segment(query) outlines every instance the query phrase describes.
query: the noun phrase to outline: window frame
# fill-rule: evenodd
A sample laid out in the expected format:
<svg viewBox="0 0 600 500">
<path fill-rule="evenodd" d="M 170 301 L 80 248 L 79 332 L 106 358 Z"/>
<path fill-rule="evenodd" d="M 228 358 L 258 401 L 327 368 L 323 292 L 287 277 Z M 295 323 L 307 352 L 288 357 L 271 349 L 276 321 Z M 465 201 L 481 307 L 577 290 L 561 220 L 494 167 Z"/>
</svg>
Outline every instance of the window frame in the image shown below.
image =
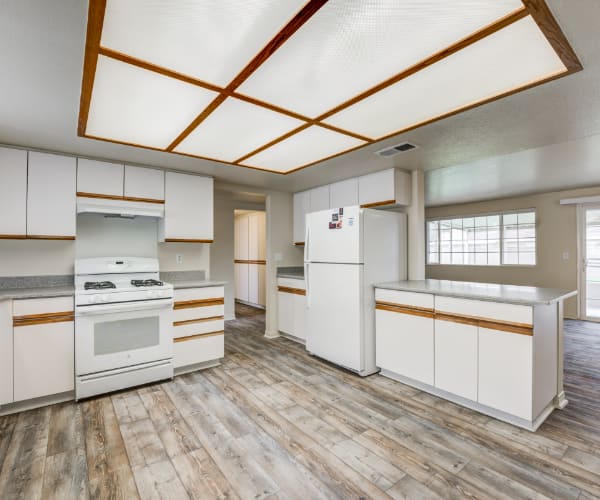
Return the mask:
<svg viewBox="0 0 600 500">
<path fill-rule="evenodd" d="M 476 213 L 469 213 L 462 215 L 457 215 L 438 217 L 430 217 L 425 219 L 425 231 L 426 235 L 425 256 L 426 266 L 441 266 L 464 267 L 489 268 L 517 267 L 520 268 L 533 268 L 537 266 L 539 257 L 538 252 L 538 220 L 536 208 L 525 208 L 523 209 L 518 209 L 503 211 Z M 499 229 L 500 233 L 499 244 L 499 264 L 465 264 L 441 263 L 440 241 L 441 243 L 439 222 L 444 221 L 458 219 L 464 219 L 490 216 L 500 216 Z M 535 264 L 504 264 L 504 215 L 522 214 L 520 213 L 534 213 L 535 217 L 534 229 L 535 233 Z M 430 242 L 429 227 L 429 222 L 438 222 L 438 230 L 437 248 L 438 262 L 429 262 L 429 246 Z"/>
</svg>

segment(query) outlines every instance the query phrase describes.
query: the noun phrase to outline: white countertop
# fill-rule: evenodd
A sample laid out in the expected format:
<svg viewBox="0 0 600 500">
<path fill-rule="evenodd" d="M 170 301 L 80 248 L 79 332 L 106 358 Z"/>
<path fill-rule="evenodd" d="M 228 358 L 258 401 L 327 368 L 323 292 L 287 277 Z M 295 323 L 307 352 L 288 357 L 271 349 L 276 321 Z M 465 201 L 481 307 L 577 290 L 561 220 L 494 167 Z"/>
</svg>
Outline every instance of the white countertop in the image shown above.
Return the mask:
<svg viewBox="0 0 600 500">
<path fill-rule="evenodd" d="M 173 285 L 174 289 L 182 289 L 195 288 L 212 287 L 223 286 L 228 282 L 220 281 L 198 280 L 174 280 L 169 282 L 169 283 Z"/>
<path fill-rule="evenodd" d="M 446 296 L 526 305 L 549 304 L 577 295 L 577 291 L 573 291 L 551 288 L 534 287 L 458 281 L 428 279 L 424 280 L 409 280 L 374 284 L 375 288 L 423 293 Z"/>
</svg>

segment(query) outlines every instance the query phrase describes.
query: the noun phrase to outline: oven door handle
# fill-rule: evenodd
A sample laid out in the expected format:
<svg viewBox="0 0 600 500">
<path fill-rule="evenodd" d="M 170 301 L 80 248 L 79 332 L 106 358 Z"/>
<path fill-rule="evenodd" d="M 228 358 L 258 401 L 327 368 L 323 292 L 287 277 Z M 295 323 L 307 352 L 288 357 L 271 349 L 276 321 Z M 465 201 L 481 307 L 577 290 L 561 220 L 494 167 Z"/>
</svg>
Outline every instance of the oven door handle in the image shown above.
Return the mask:
<svg viewBox="0 0 600 500">
<path fill-rule="evenodd" d="M 154 299 L 147 301 L 141 301 L 119 304 L 103 304 L 84 306 L 77 306 L 75 309 L 75 316 L 89 316 L 122 312 L 148 310 L 156 309 L 171 308 L 173 304 L 173 299 Z"/>
</svg>

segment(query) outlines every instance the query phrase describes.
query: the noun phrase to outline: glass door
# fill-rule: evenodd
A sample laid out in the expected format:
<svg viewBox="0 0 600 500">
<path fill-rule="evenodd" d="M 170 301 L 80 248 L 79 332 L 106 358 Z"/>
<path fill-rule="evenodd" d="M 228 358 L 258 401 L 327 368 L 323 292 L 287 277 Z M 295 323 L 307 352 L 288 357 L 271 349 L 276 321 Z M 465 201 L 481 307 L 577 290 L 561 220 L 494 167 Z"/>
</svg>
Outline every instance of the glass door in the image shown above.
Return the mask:
<svg viewBox="0 0 600 500">
<path fill-rule="evenodd" d="M 600 207 L 584 207 L 584 226 L 583 235 L 584 239 L 582 247 L 583 267 L 583 280 L 582 285 L 583 299 L 583 314 L 586 319 L 600 320 Z"/>
</svg>

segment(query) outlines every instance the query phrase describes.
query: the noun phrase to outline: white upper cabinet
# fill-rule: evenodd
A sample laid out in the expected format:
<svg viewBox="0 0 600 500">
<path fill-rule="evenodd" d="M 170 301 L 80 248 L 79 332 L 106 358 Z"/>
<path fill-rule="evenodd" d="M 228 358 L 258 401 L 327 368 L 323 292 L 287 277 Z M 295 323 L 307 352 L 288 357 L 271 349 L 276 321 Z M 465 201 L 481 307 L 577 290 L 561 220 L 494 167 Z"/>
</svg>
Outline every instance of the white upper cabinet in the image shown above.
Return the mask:
<svg viewBox="0 0 600 500">
<path fill-rule="evenodd" d="M 294 244 L 299 244 L 304 242 L 305 238 L 305 219 L 306 215 L 309 211 L 310 200 L 309 191 L 304 191 L 293 194 L 293 239 Z"/>
<path fill-rule="evenodd" d="M 237 260 L 249 260 L 249 249 L 248 245 L 249 233 L 249 218 L 243 214 L 239 216 L 235 217 L 235 224 L 234 259 Z"/>
<path fill-rule="evenodd" d="M 308 212 L 310 213 L 330 209 L 330 196 L 329 185 L 325 185 L 327 186 L 322 186 L 309 190 L 309 208 Z"/>
<path fill-rule="evenodd" d="M 5 237 L 9 236 L 20 237 L 25 237 L 26 231 L 26 207 L 27 185 L 27 151 L 7 148 L 0 148 L 0 236 Z"/>
<path fill-rule="evenodd" d="M 120 164 L 84 159 L 78 159 L 77 170 L 77 190 L 78 194 L 91 194 L 122 197 L 124 185 L 124 165 Z"/>
<path fill-rule="evenodd" d="M 393 168 L 358 177 L 359 188 L 359 204 L 364 207 L 374 206 L 397 205 L 409 206 L 411 202 L 411 177 L 409 173 Z"/>
<path fill-rule="evenodd" d="M 28 237 L 47 239 L 74 239 L 76 232 L 76 158 L 36 152 L 29 152 L 27 210 L 27 231 Z"/>
<path fill-rule="evenodd" d="M 354 206 L 359 204 L 358 183 L 358 178 L 352 178 L 346 180 L 334 183 L 330 185 L 330 208 L 337 208 L 349 206 Z"/>
<path fill-rule="evenodd" d="M 165 172 L 161 170 L 134 166 L 124 166 L 124 196 L 127 198 L 134 198 L 140 201 L 163 201 L 165 192 Z"/>
<path fill-rule="evenodd" d="M 161 225 L 161 239 L 165 241 L 200 242 L 213 242 L 213 178 L 172 172 L 165 172 L 165 215 Z"/>
<path fill-rule="evenodd" d="M 265 243 L 266 241 L 265 212 L 256 212 L 248 215 L 248 260 L 266 260 L 266 252 Z"/>
</svg>

